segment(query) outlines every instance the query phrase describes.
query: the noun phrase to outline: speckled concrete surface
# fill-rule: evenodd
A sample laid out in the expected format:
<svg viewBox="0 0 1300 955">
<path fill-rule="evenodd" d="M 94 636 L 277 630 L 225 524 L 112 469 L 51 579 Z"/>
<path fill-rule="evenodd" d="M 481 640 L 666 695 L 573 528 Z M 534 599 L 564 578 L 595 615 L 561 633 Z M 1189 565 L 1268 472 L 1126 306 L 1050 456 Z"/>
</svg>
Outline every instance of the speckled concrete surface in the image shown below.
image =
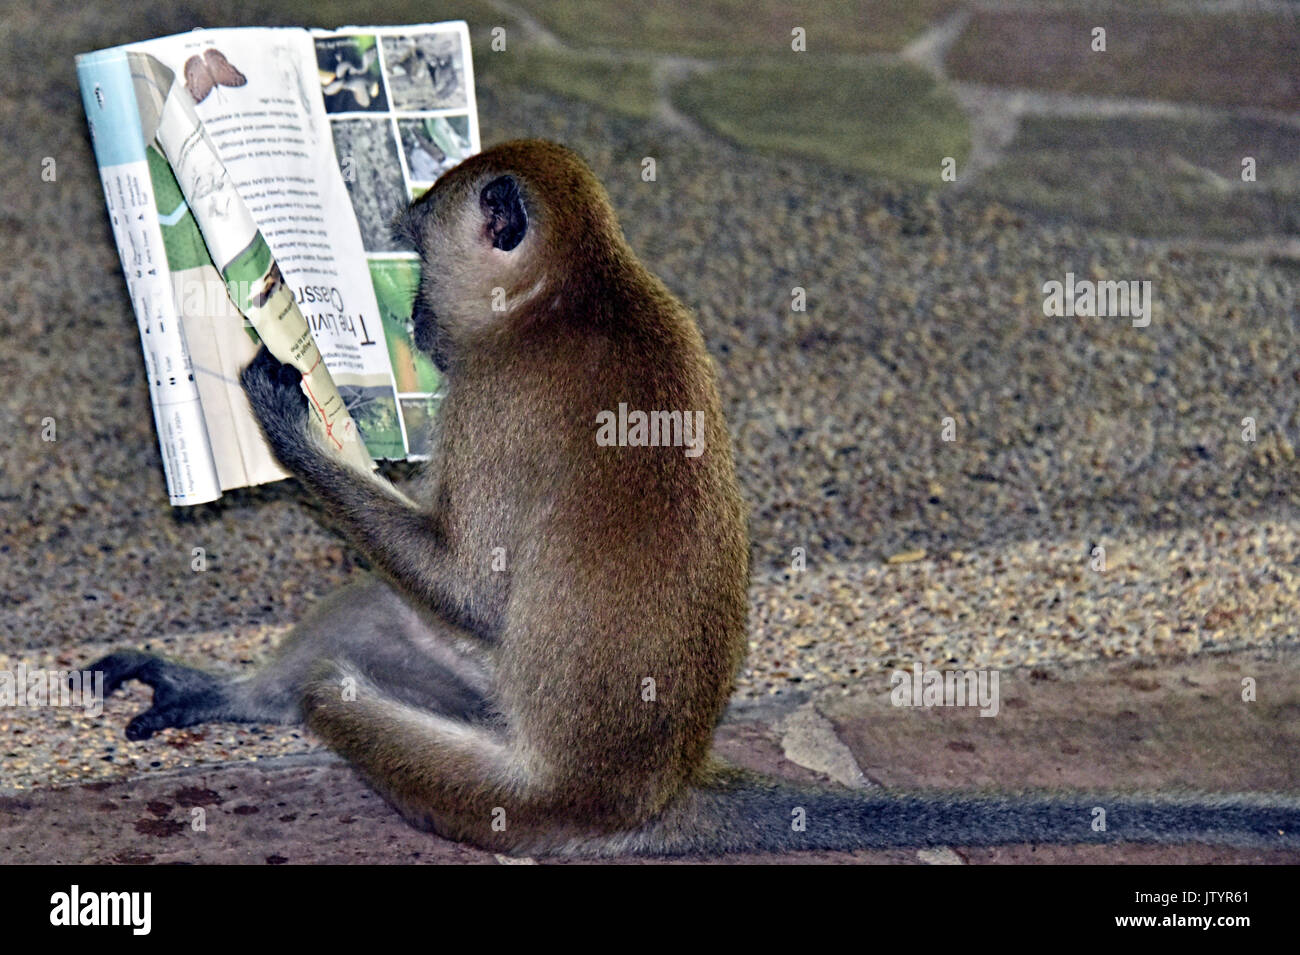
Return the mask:
<svg viewBox="0 0 1300 955">
<path fill-rule="evenodd" d="M 1298 271 L 1293 263 L 1228 259 L 1061 224 L 1037 224 L 985 199 L 896 189 L 792 160 L 761 158 L 671 127 L 622 119 L 594 107 L 488 82 L 479 87 L 482 124 L 488 143 L 526 134 L 556 138 L 582 151 L 607 185 L 634 248 L 694 308 L 718 368 L 743 488 L 751 505 L 754 572 L 751 658 L 741 692 L 758 697 L 810 688 L 849 691 L 900 662 L 1009 667 L 1113 657 L 1175 657 L 1215 650 L 1295 645 L 1300 544 Z M 0 125 L 15 132 L 0 151 L 0 295 L 3 299 L 0 490 L 0 662 L 76 666 L 114 645 L 154 645 L 192 660 L 247 664 L 313 602 L 355 572 L 358 562 L 290 482 L 231 494 L 218 503 L 184 512 L 167 506 L 136 333 L 99 192 L 70 63 L 75 52 L 222 19 L 206 6 L 144 3 L 124 9 L 55 9 L 47 3 L 9 12 L 0 42 Z M 5 779 L 23 786 L 168 769 L 194 759 L 234 759 L 310 749 L 303 737 L 259 728 L 207 727 L 128 753 L 119 726 L 148 693 L 137 687 L 94 726 L 70 715 L 30 728 L 21 714 L 1 719 Z M 1040 286 L 1065 275 L 1152 281 L 1157 304 L 1150 328 L 1120 319 L 1045 319 Z M 641 181 L 641 157 L 657 157 L 658 181 Z M 190 571 L 191 548 L 207 549 L 209 570 Z M 44 156 L 58 159 L 57 182 L 40 181 Z M 792 287 L 807 289 L 807 312 L 790 310 Z M 44 418 L 56 419 L 58 441 L 41 441 Z M 1094 547 L 1106 548 L 1106 571 L 1090 568 Z M 1256 420 L 1257 441 L 1242 441 L 1244 417 Z M 806 570 L 792 572 L 794 549 L 804 548 Z M 940 434 L 950 416 L 955 441 Z"/>
<path fill-rule="evenodd" d="M 812 713 L 842 739 L 869 782 L 890 787 L 1043 787 L 1295 791 L 1300 781 L 1300 653 L 1245 650 L 1157 664 L 1127 661 L 1003 672 L 1000 687 L 1001 710 L 997 719 L 982 718 L 972 709 L 894 707 L 883 674 L 848 696 L 824 692 L 812 703 L 767 702 L 735 707 L 716 736 L 720 757 L 767 774 L 805 781 L 826 778 L 794 761 L 786 717 Z M 64 775 L 31 791 L 0 787 L 0 839 L 7 862 L 303 864 L 328 862 L 491 863 L 502 858 L 410 829 L 340 761 L 298 737 L 275 735 L 275 745 L 259 744 L 257 761 L 229 748 L 227 727 L 209 727 L 197 744 L 187 731 L 166 730 L 151 744 L 123 744 L 162 761 L 171 743 L 184 743 L 189 768 L 169 761 L 125 780 L 114 776 L 129 764 L 89 769 L 96 781 Z M 709 861 L 730 863 L 1125 864 L 1300 864 L 1300 851 L 1208 846 L 1078 846 L 1022 845 L 994 848 L 733 855 Z M 56 748 L 94 739 L 100 727 L 74 717 L 57 734 L 49 722 L 40 723 Z M 105 719 L 119 724 L 142 700 L 113 700 Z M 1241 680 L 1254 679 L 1259 697 L 1251 703 L 1241 698 Z"/>
</svg>

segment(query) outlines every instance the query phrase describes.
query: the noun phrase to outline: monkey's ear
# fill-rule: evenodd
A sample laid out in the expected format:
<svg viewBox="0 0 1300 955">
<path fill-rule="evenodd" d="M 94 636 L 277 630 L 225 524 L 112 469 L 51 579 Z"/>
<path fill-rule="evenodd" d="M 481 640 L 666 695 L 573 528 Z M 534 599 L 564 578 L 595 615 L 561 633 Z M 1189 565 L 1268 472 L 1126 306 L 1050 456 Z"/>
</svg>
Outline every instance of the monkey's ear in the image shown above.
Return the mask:
<svg viewBox="0 0 1300 955">
<path fill-rule="evenodd" d="M 508 252 L 514 249 L 524 237 L 528 226 L 526 213 L 516 180 L 512 176 L 504 175 L 493 180 L 484 187 L 480 195 L 480 206 L 485 219 L 485 230 L 495 248 Z"/>
</svg>

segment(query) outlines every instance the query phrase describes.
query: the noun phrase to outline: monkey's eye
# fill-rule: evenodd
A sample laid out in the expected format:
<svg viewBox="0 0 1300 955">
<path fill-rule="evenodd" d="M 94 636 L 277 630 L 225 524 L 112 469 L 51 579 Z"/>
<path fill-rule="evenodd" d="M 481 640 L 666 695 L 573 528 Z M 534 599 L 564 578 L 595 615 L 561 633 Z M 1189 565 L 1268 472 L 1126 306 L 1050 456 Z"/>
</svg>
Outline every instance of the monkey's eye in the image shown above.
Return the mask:
<svg viewBox="0 0 1300 955">
<path fill-rule="evenodd" d="M 492 180 L 482 190 L 480 196 L 480 207 L 485 220 L 485 234 L 489 236 L 494 247 L 508 252 L 514 249 L 524 238 L 528 226 L 527 215 L 516 180 L 512 176 L 506 175 Z"/>
</svg>

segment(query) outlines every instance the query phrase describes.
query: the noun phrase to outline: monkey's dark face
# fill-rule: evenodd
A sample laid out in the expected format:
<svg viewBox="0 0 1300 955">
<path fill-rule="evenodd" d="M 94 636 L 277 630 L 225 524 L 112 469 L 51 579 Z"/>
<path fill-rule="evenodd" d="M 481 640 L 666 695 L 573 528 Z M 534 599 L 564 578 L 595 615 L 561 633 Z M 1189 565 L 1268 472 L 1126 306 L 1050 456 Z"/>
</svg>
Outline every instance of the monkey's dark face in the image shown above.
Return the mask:
<svg viewBox="0 0 1300 955">
<path fill-rule="evenodd" d="M 444 331 L 440 328 L 437 316 L 427 305 L 426 298 L 421 290 L 415 297 L 412 314 L 413 334 L 414 343 L 419 350 L 429 355 L 438 370 L 445 373 L 449 365 L 449 341 Z"/>
</svg>

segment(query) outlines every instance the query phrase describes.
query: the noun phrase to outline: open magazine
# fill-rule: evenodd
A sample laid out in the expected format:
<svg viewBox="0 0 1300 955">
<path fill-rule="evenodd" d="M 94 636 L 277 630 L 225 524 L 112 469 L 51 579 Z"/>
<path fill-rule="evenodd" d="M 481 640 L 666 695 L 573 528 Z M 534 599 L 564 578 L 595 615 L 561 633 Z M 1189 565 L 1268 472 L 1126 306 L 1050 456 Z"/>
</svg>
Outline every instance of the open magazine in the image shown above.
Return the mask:
<svg viewBox="0 0 1300 955">
<path fill-rule="evenodd" d="M 419 276 L 419 259 L 390 232 L 394 217 L 446 170 L 480 148 L 468 30 L 463 22 L 413 26 L 311 30 L 295 28 L 205 29 L 77 56 L 78 77 L 115 237 L 139 327 L 169 495 L 173 506 L 215 501 L 223 491 L 287 477 L 267 446 L 239 384 L 240 372 L 263 342 L 279 360 L 298 366 L 320 440 L 356 468 L 372 468 L 374 459 L 422 459 L 440 382 L 435 366 L 413 346 L 409 315 Z"/>
</svg>

